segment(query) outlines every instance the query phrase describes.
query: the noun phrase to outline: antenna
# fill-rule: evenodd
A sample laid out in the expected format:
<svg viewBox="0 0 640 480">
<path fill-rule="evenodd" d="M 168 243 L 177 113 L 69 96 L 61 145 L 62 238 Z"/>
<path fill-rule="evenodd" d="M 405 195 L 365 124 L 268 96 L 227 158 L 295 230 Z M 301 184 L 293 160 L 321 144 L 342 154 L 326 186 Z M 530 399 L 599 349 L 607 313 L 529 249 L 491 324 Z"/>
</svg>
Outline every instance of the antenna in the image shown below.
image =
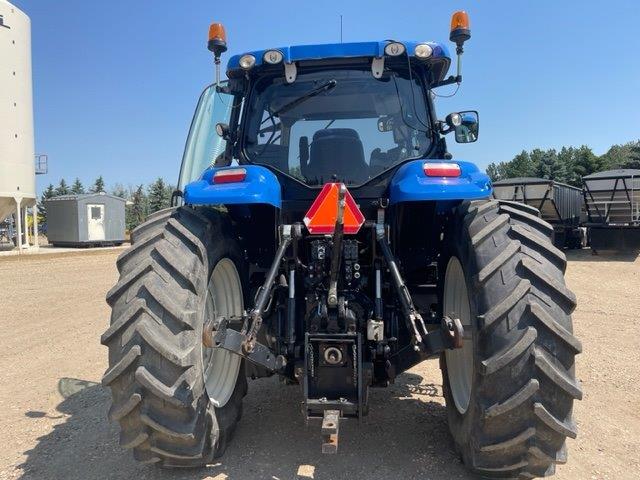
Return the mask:
<svg viewBox="0 0 640 480">
<path fill-rule="evenodd" d="M 343 16 L 341 13 L 340 18 L 340 43 L 343 43 Z"/>
</svg>

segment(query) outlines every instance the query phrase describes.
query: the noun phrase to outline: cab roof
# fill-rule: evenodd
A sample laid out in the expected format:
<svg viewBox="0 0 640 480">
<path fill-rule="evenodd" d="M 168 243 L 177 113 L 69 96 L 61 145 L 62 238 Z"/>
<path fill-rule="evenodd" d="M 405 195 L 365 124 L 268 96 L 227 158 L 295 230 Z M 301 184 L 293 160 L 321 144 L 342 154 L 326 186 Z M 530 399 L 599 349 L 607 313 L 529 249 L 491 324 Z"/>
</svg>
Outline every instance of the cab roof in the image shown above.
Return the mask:
<svg viewBox="0 0 640 480">
<path fill-rule="evenodd" d="M 266 51 L 279 50 L 283 55 L 285 63 L 316 60 L 325 60 L 351 58 L 378 58 L 382 57 L 393 58 L 406 58 L 406 52 L 398 57 L 389 57 L 385 55 L 384 48 L 391 40 L 381 41 L 326 44 L 310 45 L 300 45 L 265 49 L 252 51 L 232 56 L 229 60 L 227 66 L 227 74 L 230 78 L 242 70 L 239 64 L 241 56 L 249 54 L 256 58 L 254 69 L 260 67 L 264 62 L 263 58 Z M 434 81 L 443 80 L 447 73 L 451 60 L 448 49 L 444 44 L 434 42 L 400 41 L 405 47 L 407 52 L 412 59 L 416 59 L 414 52 L 417 44 L 426 44 L 432 47 L 433 53 L 427 60 L 418 60 L 426 65 L 430 65 L 434 71 Z"/>
</svg>

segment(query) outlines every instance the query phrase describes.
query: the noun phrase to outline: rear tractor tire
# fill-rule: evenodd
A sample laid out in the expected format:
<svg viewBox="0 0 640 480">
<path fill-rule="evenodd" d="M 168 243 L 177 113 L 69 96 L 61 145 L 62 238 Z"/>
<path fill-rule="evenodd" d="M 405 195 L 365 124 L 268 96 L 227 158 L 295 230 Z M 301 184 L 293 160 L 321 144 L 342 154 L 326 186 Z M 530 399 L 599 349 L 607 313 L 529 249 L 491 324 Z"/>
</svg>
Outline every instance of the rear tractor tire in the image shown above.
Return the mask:
<svg viewBox="0 0 640 480">
<path fill-rule="evenodd" d="M 463 461 L 473 472 L 485 478 L 531 478 L 553 475 L 556 465 L 567 461 L 565 438 L 576 436 L 576 427 L 572 417 L 573 401 L 582 397 L 581 388 L 575 377 L 574 358 L 581 350 L 581 344 L 573 334 L 570 314 L 576 306 L 576 296 L 565 286 L 566 257 L 551 243 L 552 227 L 538 217 L 537 209 L 518 203 L 490 201 L 464 203 L 458 210 L 446 268 L 443 292 L 443 314 L 460 319 L 465 328 L 465 337 L 462 349 L 446 351 L 441 358 L 444 396 L 446 400 L 450 430 Z"/>
<path fill-rule="evenodd" d="M 158 212 L 132 232 L 133 246 L 119 257 L 117 263 L 120 279 L 107 295 L 107 301 L 112 308 L 111 325 L 101 337 L 101 342 L 109 348 L 109 367 L 101 382 L 111 388 L 113 403 L 108 415 L 121 426 L 120 445 L 132 449 L 136 460 L 165 466 L 184 467 L 205 465 L 223 453 L 241 415 L 243 398 L 248 389 L 242 359 L 223 350 L 205 348 L 201 340 L 204 320 L 222 315 L 239 315 L 243 312 L 246 271 L 242 252 L 223 216 L 215 211 L 182 207 Z"/>
</svg>

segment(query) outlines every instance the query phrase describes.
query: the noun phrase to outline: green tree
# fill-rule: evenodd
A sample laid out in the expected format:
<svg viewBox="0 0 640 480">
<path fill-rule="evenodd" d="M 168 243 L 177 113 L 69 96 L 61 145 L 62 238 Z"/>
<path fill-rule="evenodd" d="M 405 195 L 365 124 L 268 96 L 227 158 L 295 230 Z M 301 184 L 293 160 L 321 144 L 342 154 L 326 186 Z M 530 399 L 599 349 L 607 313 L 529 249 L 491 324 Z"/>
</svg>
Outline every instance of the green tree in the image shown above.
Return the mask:
<svg viewBox="0 0 640 480">
<path fill-rule="evenodd" d="M 498 163 L 490 163 L 487 167 L 486 172 L 492 181 L 497 181 L 506 178 L 506 162 L 500 162 Z"/>
<path fill-rule="evenodd" d="M 629 159 L 623 164 L 622 168 L 640 169 L 640 141 L 636 142 L 630 149 Z"/>
<path fill-rule="evenodd" d="M 511 161 L 506 164 L 504 172 L 505 178 L 526 177 L 534 176 L 535 172 L 535 165 L 529 152 L 523 150 L 520 154 L 516 155 Z"/>
<path fill-rule="evenodd" d="M 55 190 L 55 196 L 67 195 L 71 192 L 66 182 L 63 177 L 63 179 L 61 179 L 58 186 Z"/>
<path fill-rule="evenodd" d="M 130 190 L 132 189 L 127 190 L 122 183 L 117 183 L 113 188 L 111 192 L 112 195 L 117 196 L 121 198 L 128 199 L 132 196 Z"/>
<path fill-rule="evenodd" d="M 147 197 L 146 197 L 143 185 L 139 185 L 131 196 L 131 200 L 126 207 L 126 226 L 129 231 L 133 230 L 136 227 L 143 222 L 147 215 Z"/>
<path fill-rule="evenodd" d="M 96 193 L 105 192 L 105 183 L 103 177 L 100 175 L 95 181 L 93 186 L 90 191 L 92 192 L 90 193 Z"/>
<path fill-rule="evenodd" d="M 46 210 L 45 201 L 55 196 L 56 196 L 56 190 L 51 182 L 46 189 L 42 193 L 40 201 L 38 204 L 38 219 L 40 224 L 45 224 L 47 220 L 47 215 Z"/>
<path fill-rule="evenodd" d="M 575 149 L 573 169 L 575 174 L 581 177 L 603 170 L 603 166 L 602 159 L 594 154 L 590 147 L 584 145 L 576 149 Z"/>
<path fill-rule="evenodd" d="M 148 187 L 148 198 L 149 214 L 150 214 L 170 206 L 171 187 L 166 184 L 162 178 L 159 178 Z"/>
<path fill-rule="evenodd" d="M 171 206 L 171 199 L 172 195 L 176 188 L 175 186 L 168 184 L 166 184 L 165 190 L 167 198 L 168 198 L 167 204 L 165 208 L 167 208 Z"/>
<path fill-rule="evenodd" d="M 79 178 L 76 177 L 76 178 L 70 190 L 72 194 L 76 194 L 77 195 L 86 193 L 84 187 Z"/>
<path fill-rule="evenodd" d="M 602 156 L 595 155 L 591 148 L 585 145 L 578 147 L 562 147 L 558 152 L 554 149 L 545 150 L 535 149 L 529 152 L 523 150 L 510 161 L 488 164 L 487 173 L 493 181 L 508 178 L 532 176 L 546 178 L 578 186 L 582 186 L 582 177 L 597 172 L 609 169 L 625 168 L 640 169 L 640 140 L 620 145 L 614 145 Z"/>
<path fill-rule="evenodd" d="M 564 178 L 562 182 L 577 186 L 581 186 L 581 177 L 575 172 L 575 165 L 576 149 L 573 147 L 562 147 L 557 154 L 557 162 L 562 165 L 564 170 Z"/>
<path fill-rule="evenodd" d="M 544 151 L 539 149 L 535 149 L 531 152 L 531 156 L 534 166 L 534 176 L 561 182 L 566 182 L 567 172 L 566 164 L 560 161 L 559 157 L 555 149 L 551 149 Z"/>
<path fill-rule="evenodd" d="M 609 169 L 629 168 L 636 169 L 640 168 L 640 140 L 639 140 L 619 145 L 614 145 L 600 158 L 604 168 Z"/>
</svg>

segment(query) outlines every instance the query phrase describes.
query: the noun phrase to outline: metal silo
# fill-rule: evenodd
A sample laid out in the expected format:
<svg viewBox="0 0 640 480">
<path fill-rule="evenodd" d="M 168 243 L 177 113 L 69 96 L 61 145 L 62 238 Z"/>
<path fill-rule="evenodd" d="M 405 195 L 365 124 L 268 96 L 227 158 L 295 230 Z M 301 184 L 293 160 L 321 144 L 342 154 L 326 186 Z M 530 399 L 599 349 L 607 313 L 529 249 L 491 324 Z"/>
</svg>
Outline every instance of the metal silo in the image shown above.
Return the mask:
<svg viewBox="0 0 640 480">
<path fill-rule="evenodd" d="M 36 191 L 34 165 L 34 142 L 32 92 L 31 39 L 30 19 L 26 14 L 5 0 L 0 0 L 0 192 L 0 222 L 12 214 L 16 213 L 17 238 L 19 248 L 23 241 L 28 244 L 28 238 L 26 224 L 27 208 L 34 207 L 34 233 L 37 239 Z"/>
</svg>

